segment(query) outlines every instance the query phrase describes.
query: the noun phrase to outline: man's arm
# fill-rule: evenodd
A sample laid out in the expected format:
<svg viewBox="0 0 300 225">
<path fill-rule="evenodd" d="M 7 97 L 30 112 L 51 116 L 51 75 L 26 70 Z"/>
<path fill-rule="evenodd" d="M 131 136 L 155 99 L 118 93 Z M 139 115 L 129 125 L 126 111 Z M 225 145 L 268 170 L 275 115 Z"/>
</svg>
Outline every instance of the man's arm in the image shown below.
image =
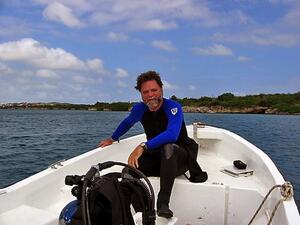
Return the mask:
<svg viewBox="0 0 300 225">
<path fill-rule="evenodd" d="M 112 139 L 112 138 L 108 138 L 103 140 L 98 144 L 98 147 L 104 147 L 112 144 L 115 140 Z"/>
<path fill-rule="evenodd" d="M 110 138 L 108 138 L 102 141 L 98 144 L 98 147 L 104 147 L 110 145 L 115 141 L 119 140 L 119 138 L 127 132 L 136 122 L 140 121 L 144 108 L 143 104 L 141 103 L 137 104 L 132 108 L 132 109 L 130 113 L 119 125 Z"/>
<path fill-rule="evenodd" d="M 116 141 L 124 134 L 133 126 L 135 122 L 131 112 L 130 115 L 122 121 L 114 132 L 112 136 L 109 138 L 102 140 L 98 145 L 98 147 L 104 147 L 110 145 L 115 141 Z"/>
<path fill-rule="evenodd" d="M 139 157 L 143 154 L 144 150 L 142 146 L 139 144 L 131 153 L 128 158 L 128 163 L 129 165 L 134 167 L 137 168 L 139 167 L 138 161 Z"/>
</svg>

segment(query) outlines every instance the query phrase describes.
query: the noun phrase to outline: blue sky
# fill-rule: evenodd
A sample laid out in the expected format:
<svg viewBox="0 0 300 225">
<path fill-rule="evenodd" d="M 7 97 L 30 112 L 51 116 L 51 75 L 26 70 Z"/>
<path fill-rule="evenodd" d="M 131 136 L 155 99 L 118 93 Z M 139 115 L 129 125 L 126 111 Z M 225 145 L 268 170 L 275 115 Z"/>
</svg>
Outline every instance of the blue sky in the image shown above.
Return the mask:
<svg viewBox="0 0 300 225">
<path fill-rule="evenodd" d="M 155 70 L 160 73 L 164 83 L 164 93 L 167 98 L 173 95 L 179 97 L 199 97 L 204 96 L 215 97 L 228 91 L 236 95 L 266 93 L 292 93 L 300 91 L 300 0 L 214 0 L 210 1 L 194 0 L 63 0 L 59 1 L 41 0 L 1 0 L 0 5 L 0 103 L 15 102 L 53 102 L 86 103 L 122 101 L 139 101 L 139 94 L 134 88 L 137 75 L 144 71 Z"/>
</svg>

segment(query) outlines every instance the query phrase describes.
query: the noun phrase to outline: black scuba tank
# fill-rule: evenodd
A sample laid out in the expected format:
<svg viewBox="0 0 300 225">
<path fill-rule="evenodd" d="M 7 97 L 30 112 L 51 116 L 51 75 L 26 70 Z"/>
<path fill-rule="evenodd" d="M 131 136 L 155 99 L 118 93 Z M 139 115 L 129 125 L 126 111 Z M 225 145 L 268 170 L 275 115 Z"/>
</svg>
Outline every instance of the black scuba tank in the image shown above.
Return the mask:
<svg viewBox="0 0 300 225">
<path fill-rule="evenodd" d="M 136 211 L 142 212 L 143 216 L 143 225 L 155 225 L 154 194 L 151 184 L 145 175 L 136 169 L 125 164 L 117 162 L 106 162 L 107 163 L 98 164 L 96 171 L 94 166 L 85 176 L 67 176 L 65 180 L 66 185 L 75 185 L 72 189 L 72 193 L 77 199 L 72 201 L 65 206 L 62 210 L 59 217 L 59 225 L 134 225 L 133 217 L 131 213 L 131 204 Z M 114 165 L 120 165 L 128 168 L 127 170 L 123 170 L 122 173 L 111 173 L 101 176 L 93 176 L 102 169 L 110 167 Z M 144 179 L 144 182 L 132 175 L 132 172 L 143 179 Z M 127 171 L 130 170 L 130 175 Z"/>
</svg>

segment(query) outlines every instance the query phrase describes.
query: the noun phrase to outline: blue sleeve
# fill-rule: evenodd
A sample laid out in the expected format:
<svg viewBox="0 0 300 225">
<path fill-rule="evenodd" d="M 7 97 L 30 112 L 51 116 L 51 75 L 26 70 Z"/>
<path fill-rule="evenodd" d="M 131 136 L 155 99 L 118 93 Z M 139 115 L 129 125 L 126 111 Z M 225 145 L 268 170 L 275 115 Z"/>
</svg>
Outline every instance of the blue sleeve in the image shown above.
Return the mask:
<svg viewBox="0 0 300 225">
<path fill-rule="evenodd" d="M 136 122 L 140 121 L 144 112 L 146 108 L 145 104 L 143 103 L 139 103 L 135 105 L 134 105 L 130 113 L 119 125 L 111 137 L 114 140 L 119 140 L 119 138 L 127 132 Z"/>
<path fill-rule="evenodd" d="M 168 121 L 167 128 L 166 130 L 158 135 L 152 139 L 146 142 L 147 147 L 151 150 L 152 149 L 157 148 L 162 145 L 168 143 L 172 143 L 176 142 L 179 136 L 184 117 L 183 118 L 183 113 L 181 105 L 176 102 L 169 100 L 165 99 L 166 103 L 164 106 L 164 109 L 167 116 Z"/>
</svg>

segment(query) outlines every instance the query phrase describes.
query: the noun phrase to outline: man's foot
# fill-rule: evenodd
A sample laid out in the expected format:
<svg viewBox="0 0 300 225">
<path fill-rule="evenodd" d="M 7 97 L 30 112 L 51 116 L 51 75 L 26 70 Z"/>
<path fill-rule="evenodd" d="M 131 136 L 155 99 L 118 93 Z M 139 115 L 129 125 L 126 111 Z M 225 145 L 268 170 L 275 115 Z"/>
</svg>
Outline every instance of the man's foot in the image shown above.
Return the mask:
<svg viewBox="0 0 300 225">
<path fill-rule="evenodd" d="M 164 204 L 161 204 L 159 208 L 158 206 L 157 212 L 158 216 L 162 217 L 169 218 L 173 217 L 173 212 L 169 209 L 168 205 Z"/>
</svg>

